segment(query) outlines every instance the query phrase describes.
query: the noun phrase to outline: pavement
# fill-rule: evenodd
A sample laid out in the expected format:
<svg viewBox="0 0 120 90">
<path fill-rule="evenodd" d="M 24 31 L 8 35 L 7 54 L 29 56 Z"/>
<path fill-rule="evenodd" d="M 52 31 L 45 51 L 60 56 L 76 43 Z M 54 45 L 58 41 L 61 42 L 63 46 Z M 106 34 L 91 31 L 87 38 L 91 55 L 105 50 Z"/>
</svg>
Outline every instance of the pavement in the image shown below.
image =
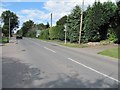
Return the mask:
<svg viewBox="0 0 120 90">
<path fill-rule="evenodd" d="M 2 87 L 5 88 L 118 88 L 118 85 L 120 82 L 118 79 L 118 60 L 113 58 L 107 57 L 93 53 L 90 52 L 90 50 L 84 50 L 80 48 L 79 49 L 69 48 L 52 43 L 29 38 L 23 38 L 23 40 L 20 40 L 16 41 L 13 37 L 12 41 L 14 42 L 1 47 L 2 48 Z"/>
</svg>

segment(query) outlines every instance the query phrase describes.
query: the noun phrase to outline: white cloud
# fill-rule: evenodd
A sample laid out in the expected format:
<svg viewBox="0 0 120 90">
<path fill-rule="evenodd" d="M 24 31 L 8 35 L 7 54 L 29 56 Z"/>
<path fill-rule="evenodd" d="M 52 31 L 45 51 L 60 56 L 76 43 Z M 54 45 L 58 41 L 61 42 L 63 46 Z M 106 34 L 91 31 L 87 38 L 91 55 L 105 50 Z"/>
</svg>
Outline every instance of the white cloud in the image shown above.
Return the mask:
<svg viewBox="0 0 120 90">
<path fill-rule="evenodd" d="M 2 0 L 4 3 L 4 1 L 6 2 L 10 1 L 8 2 L 44 2 L 44 6 L 43 8 L 47 10 L 49 13 L 44 12 L 46 11 L 35 9 L 27 9 L 16 12 L 16 13 L 19 17 L 20 21 L 20 26 L 22 26 L 22 23 L 28 20 L 32 20 L 36 23 L 43 23 L 50 22 L 50 13 L 54 14 L 53 15 L 53 25 L 55 25 L 56 21 L 62 17 L 62 16 L 67 15 L 70 13 L 73 8 L 77 5 L 81 6 L 82 2 L 82 0 L 59 0 L 61 1 L 55 0 Z M 85 6 L 85 8 L 89 5 L 93 4 L 95 0 L 84 0 Z M 1 8 L 0 12 L 1 14 L 1 12 L 6 10 L 5 8 Z M 108 1 L 109 0 L 98 0 L 102 2 Z M 113 2 L 115 2 L 115 0 L 110 0 Z"/>
<path fill-rule="evenodd" d="M 26 10 L 22 10 L 18 12 L 17 13 L 18 16 L 20 21 L 20 28 L 22 26 L 23 22 L 30 20 L 31 20 L 38 24 L 39 23 L 44 23 L 45 24 L 50 21 L 50 13 L 46 13 L 40 10 L 36 9 L 32 10 L 34 9 L 29 10 L 31 9 L 24 9 Z"/>
<path fill-rule="evenodd" d="M 60 18 L 65 15 L 69 14 L 73 8 L 77 5 L 81 6 L 82 2 L 82 0 L 59 0 L 61 1 L 55 0 L 47 0 L 49 1 L 45 2 L 44 7 L 45 9 L 52 13 L 53 13 L 53 21 L 55 22 Z M 89 5 L 93 4 L 95 0 L 84 0 L 84 6 L 85 8 Z M 104 2 L 109 0 L 100 0 L 98 1 L 103 2 Z M 115 0 L 110 0 L 113 2 L 115 2 Z"/>
</svg>

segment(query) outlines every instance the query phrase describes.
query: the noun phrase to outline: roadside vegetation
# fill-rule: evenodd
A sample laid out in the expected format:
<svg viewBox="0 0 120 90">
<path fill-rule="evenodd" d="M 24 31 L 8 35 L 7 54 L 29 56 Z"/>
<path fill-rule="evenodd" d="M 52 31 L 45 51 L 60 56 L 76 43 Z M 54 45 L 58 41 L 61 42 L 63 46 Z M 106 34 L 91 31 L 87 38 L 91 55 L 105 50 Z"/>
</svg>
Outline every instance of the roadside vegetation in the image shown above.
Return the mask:
<svg viewBox="0 0 120 90">
<path fill-rule="evenodd" d="M 114 48 L 103 51 L 98 53 L 99 54 L 112 57 L 115 58 L 120 59 L 120 54 L 119 56 L 120 49 L 120 45 L 118 48 Z"/>
<path fill-rule="evenodd" d="M 104 45 L 113 43 L 117 43 L 120 44 L 120 1 L 117 2 L 117 4 L 113 3 L 109 1 L 102 3 L 101 3 L 98 1 L 92 5 L 87 7 L 87 8 L 83 13 L 83 28 L 81 36 L 81 44 L 83 45 L 77 45 L 79 40 L 80 22 L 81 7 L 79 6 L 75 6 L 69 15 L 66 15 L 62 17 L 56 22 L 56 26 L 53 26 L 51 27 L 48 22 L 46 24 L 40 23 L 41 24 L 36 24 L 31 20 L 24 22 L 21 29 L 17 32 L 23 35 L 25 37 L 29 37 L 41 39 L 46 40 L 58 40 L 62 42 L 64 42 L 65 38 L 65 25 L 66 27 L 66 36 L 67 44 L 62 43 L 61 45 L 63 45 L 73 47 L 80 47 L 85 44 L 91 42 L 99 42 L 99 43 Z M 3 28 L 3 32 L 5 33 L 8 28 L 8 23 L 6 22 Z M 16 23 L 13 27 L 17 27 L 18 23 L 17 18 L 19 17 L 16 17 Z M 2 13 L 3 20 L 5 19 L 4 17 L 6 12 L 8 13 L 8 11 L 7 11 Z M 39 31 L 39 35 L 36 35 L 36 32 Z M 6 36 L 8 36 L 8 33 L 6 33 Z"/>
<path fill-rule="evenodd" d="M 2 37 L 4 38 L 0 38 L 0 43 L 7 43 L 9 41 L 7 37 Z"/>
</svg>

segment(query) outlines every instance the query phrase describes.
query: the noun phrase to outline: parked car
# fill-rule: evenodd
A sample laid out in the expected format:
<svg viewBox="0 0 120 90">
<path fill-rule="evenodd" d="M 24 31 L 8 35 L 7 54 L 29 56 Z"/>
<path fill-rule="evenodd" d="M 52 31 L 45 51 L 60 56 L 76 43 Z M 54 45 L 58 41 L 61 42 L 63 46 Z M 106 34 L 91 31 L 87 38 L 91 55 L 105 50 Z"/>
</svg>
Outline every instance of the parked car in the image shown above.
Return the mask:
<svg viewBox="0 0 120 90">
<path fill-rule="evenodd" d="M 18 35 L 17 34 L 16 39 L 23 39 L 22 35 Z"/>
</svg>

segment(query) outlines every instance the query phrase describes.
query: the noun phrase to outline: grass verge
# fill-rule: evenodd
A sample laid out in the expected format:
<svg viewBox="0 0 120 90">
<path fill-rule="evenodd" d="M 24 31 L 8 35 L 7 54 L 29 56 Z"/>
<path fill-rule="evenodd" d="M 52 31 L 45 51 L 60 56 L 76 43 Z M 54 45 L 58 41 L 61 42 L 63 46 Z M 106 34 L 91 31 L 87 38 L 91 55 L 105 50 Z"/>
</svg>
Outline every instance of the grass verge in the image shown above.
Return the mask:
<svg viewBox="0 0 120 90">
<path fill-rule="evenodd" d="M 9 38 L 5 37 L 2 37 L 4 38 L 0 38 L 0 43 L 7 43 L 7 39 Z"/>
<path fill-rule="evenodd" d="M 39 39 L 41 40 L 49 42 L 53 42 L 58 44 L 64 46 L 75 48 L 84 48 L 89 46 L 85 44 L 78 45 L 80 44 L 67 42 L 65 45 L 64 41 L 56 40 L 47 40 Z"/>
<path fill-rule="evenodd" d="M 120 49 L 120 45 L 118 48 L 114 48 L 103 51 L 98 53 L 99 54 L 112 57 L 115 58 L 120 59 L 120 54 L 119 56 Z"/>
</svg>

